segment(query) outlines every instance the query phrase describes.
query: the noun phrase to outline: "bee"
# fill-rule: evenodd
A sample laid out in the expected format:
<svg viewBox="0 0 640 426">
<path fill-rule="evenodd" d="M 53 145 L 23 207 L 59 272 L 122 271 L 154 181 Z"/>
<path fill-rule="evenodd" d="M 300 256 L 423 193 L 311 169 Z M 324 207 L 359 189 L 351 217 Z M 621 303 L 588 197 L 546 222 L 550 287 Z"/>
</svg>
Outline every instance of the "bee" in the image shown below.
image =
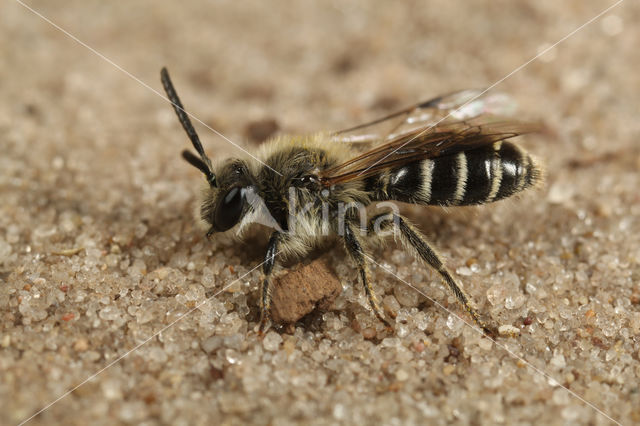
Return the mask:
<svg viewBox="0 0 640 426">
<path fill-rule="evenodd" d="M 341 240 L 348 255 L 355 265 L 371 308 L 377 317 L 389 326 L 369 278 L 367 249 L 374 240 L 393 234 L 405 249 L 436 271 L 477 325 L 491 335 L 496 329 L 482 320 L 463 288 L 445 265 L 441 257 L 420 231 L 395 209 L 363 219 L 363 211 L 376 202 L 398 202 L 418 205 L 455 206 L 481 205 L 504 199 L 536 185 L 542 180 L 542 169 L 535 158 L 509 139 L 538 130 L 537 126 L 499 117 L 510 107 L 508 99 L 499 96 L 486 96 L 480 90 L 466 90 L 434 98 L 365 124 L 332 133 L 320 133 L 306 136 L 276 137 L 264 143 L 256 157 L 227 159 L 214 165 L 208 157 L 165 69 L 161 70 L 161 81 L 180 121 L 198 155 L 186 149 L 182 153 L 183 158 L 203 173 L 207 182 L 200 210 L 201 218 L 208 228 L 207 236 L 234 230 L 238 232 L 257 222 L 273 227 L 267 246 L 262 270 L 259 331 L 263 332 L 269 322 L 270 286 L 277 254 L 304 256 L 325 237 Z"/>
</svg>

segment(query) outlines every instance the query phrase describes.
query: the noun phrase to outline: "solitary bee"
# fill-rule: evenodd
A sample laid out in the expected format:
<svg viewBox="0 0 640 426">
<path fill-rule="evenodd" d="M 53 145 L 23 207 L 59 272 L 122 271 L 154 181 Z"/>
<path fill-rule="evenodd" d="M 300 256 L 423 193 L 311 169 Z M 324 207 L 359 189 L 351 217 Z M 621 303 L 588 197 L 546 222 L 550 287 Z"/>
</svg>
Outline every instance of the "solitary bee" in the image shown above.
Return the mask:
<svg viewBox="0 0 640 426">
<path fill-rule="evenodd" d="M 342 240 L 349 256 L 355 263 L 371 307 L 379 319 L 388 325 L 369 279 L 366 249 L 370 240 L 393 231 L 404 247 L 435 270 L 478 325 L 488 334 L 496 330 L 484 322 L 469 302 L 469 298 L 424 236 L 397 211 L 381 213 L 366 221 L 362 220 L 362 208 L 378 202 L 394 201 L 420 205 L 461 206 L 485 204 L 506 198 L 536 185 L 542 178 L 542 169 L 531 156 L 508 139 L 536 130 L 536 126 L 498 118 L 508 104 L 501 96 L 485 96 L 483 91 L 467 90 L 431 99 L 369 123 L 330 134 L 323 133 L 300 137 L 278 137 L 265 143 L 256 157 L 244 159 L 228 159 L 214 166 L 206 154 L 174 88 L 167 71 L 164 67 L 161 72 L 162 83 L 181 123 L 199 156 L 185 149 L 181 156 L 205 175 L 208 184 L 200 210 L 201 217 L 208 227 L 207 236 L 235 229 L 240 230 L 255 222 L 271 225 L 274 229 L 269 240 L 263 265 L 263 277 L 260 292 L 260 331 L 264 330 L 269 320 L 270 300 L 270 282 L 277 254 L 303 256 L 323 237 L 332 235 Z"/>
</svg>

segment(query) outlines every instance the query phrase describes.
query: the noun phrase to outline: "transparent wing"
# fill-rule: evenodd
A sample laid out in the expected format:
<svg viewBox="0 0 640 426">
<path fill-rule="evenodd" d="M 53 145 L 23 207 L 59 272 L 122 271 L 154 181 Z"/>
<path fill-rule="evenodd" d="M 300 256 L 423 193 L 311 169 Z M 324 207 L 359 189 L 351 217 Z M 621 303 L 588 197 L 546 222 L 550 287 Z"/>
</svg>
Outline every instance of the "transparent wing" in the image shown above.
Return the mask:
<svg viewBox="0 0 640 426">
<path fill-rule="evenodd" d="M 490 115 L 508 116 L 514 113 L 516 106 L 512 99 L 503 94 L 486 94 L 484 90 L 471 89 L 456 92 L 438 97 L 425 101 L 370 122 L 336 132 L 331 135 L 333 140 L 339 142 L 363 144 L 384 143 L 398 138 L 403 135 L 412 133 L 419 129 L 423 130 L 431 126 L 471 119 L 485 114 Z"/>
<path fill-rule="evenodd" d="M 323 185 L 327 186 L 356 179 L 361 179 L 379 173 L 383 170 L 394 167 L 429 158 L 433 158 L 479 148 L 485 146 L 523 134 L 537 131 L 541 128 L 535 124 L 523 123 L 511 120 L 500 120 L 491 116 L 480 116 L 469 120 L 453 121 L 443 121 L 437 125 L 429 124 L 401 133 L 385 143 L 334 167 L 322 171 L 319 177 Z"/>
</svg>

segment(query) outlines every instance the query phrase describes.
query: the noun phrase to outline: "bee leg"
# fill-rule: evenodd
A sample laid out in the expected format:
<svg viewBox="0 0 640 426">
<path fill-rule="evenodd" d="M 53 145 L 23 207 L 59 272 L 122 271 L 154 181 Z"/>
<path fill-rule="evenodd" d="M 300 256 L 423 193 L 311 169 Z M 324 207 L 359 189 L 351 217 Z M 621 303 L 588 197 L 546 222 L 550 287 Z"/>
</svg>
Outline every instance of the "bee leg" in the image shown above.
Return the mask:
<svg viewBox="0 0 640 426">
<path fill-rule="evenodd" d="M 278 232 L 274 232 L 271 236 L 268 245 L 267 250 L 263 264 L 263 278 L 260 289 L 260 311 L 261 309 L 259 328 L 259 332 L 261 335 L 265 331 L 270 315 L 269 313 L 271 301 L 270 288 L 270 278 L 275 262 L 275 257 L 277 253 L 278 246 L 281 240 L 281 234 Z"/>
<path fill-rule="evenodd" d="M 496 334 L 496 328 L 490 326 L 480 319 L 478 312 L 470 305 L 468 296 L 462 288 L 456 281 L 448 270 L 435 250 L 430 246 L 425 237 L 401 216 L 394 214 L 391 215 L 387 213 L 378 216 L 373 219 L 371 223 L 375 223 L 379 226 L 380 219 L 385 216 L 392 217 L 392 222 L 386 221 L 382 224 L 382 227 L 397 226 L 396 231 L 400 230 L 400 239 L 405 249 L 412 251 L 431 267 L 436 270 L 443 280 L 449 287 L 459 301 L 470 315 L 474 321 L 486 334 L 491 336 Z"/>
<path fill-rule="evenodd" d="M 371 307 L 378 318 L 381 321 L 388 327 L 394 329 L 390 323 L 385 317 L 374 291 L 368 278 L 368 269 L 363 249 L 361 244 L 350 225 L 345 224 L 344 240 L 347 251 L 357 265 L 362 282 Z"/>
</svg>

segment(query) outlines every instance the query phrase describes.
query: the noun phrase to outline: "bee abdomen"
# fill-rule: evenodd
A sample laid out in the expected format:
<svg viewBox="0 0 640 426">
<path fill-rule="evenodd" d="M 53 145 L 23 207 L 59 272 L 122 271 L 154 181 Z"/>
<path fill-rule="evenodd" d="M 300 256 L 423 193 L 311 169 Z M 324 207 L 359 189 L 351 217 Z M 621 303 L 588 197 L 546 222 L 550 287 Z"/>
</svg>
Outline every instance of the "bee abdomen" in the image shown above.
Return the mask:
<svg viewBox="0 0 640 426">
<path fill-rule="evenodd" d="M 465 205 L 482 204 L 504 199 L 536 184 L 541 178 L 541 170 L 528 153 L 511 142 L 497 142 L 490 147 L 466 152 L 467 180 L 463 197 L 457 205 Z"/>
<path fill-rule="evenodd" d="M 447 206 L 483 204 L 503 199 L 534 185 L 541 177 L 541 171 L 537 165 L 525 151 L 510 142 L 498 142 L 490 146 L 462 152 L 453 155 L 423 160 L 390 170 L 369 181 L 367 186 L 376 194 L 375 198 L 401 201 L 410 203 Z"/>
</svg>

